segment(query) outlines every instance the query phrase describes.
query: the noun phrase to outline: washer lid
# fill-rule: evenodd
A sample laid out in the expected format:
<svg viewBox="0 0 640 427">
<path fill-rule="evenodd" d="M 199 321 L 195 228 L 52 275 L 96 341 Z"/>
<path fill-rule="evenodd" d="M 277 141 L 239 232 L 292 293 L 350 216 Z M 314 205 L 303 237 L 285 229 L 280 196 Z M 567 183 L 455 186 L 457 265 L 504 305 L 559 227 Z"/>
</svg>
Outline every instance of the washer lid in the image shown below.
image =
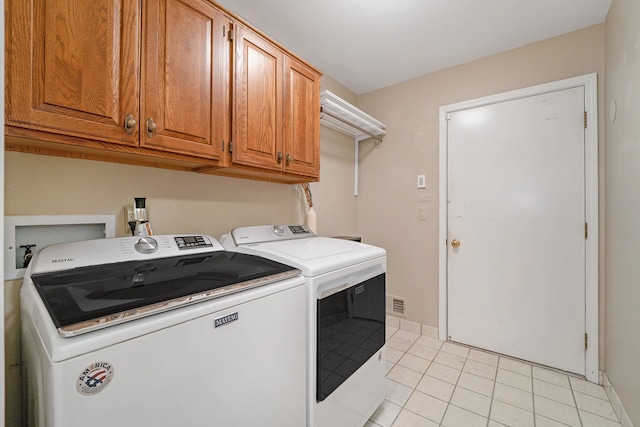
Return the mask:
<svg viewBox="0 0 640 427">
<path fill-rule="evenodd" d="M 55 325 L 62 336 L 70 336 L 109 326 L 186 305 L 226 295 L 297 275 L 300 271 L 290 266 L 258 256 L 221 251 L 215 251 L 179 256 L 96 265 L 30 275 L 31 279 L 40 295 Z"/>
<path fill-rule="evenodd" d="M 347 240 L 324 237 L 310 237 L 298 239 L 268 242 L 239 246 L 236 250 L 246 253 L 261 255 L 277 261 L 291 265 L 301 270 L 304 276 L 312 277 L 374 259 L 387 257 L 384 249 L 366 244 Z"/>
</svg>

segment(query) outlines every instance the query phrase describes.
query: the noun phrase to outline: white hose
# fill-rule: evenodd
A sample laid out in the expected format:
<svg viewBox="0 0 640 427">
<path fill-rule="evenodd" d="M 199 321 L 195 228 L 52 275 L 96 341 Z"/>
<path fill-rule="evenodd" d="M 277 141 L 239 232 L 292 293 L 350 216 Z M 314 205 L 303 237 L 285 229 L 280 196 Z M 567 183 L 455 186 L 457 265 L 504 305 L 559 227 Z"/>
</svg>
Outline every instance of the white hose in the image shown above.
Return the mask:
<svg viewBox="0 0 640 427">
<path fill-rule="evenodd" d="M 305 224 L 305 226 L 311 230 L 314 234 L 317 234 L 317 218 L 316 213 L 313 208 L 314 207 L 309 207 L 309 208 L 306 213 Z"/>
</svg>

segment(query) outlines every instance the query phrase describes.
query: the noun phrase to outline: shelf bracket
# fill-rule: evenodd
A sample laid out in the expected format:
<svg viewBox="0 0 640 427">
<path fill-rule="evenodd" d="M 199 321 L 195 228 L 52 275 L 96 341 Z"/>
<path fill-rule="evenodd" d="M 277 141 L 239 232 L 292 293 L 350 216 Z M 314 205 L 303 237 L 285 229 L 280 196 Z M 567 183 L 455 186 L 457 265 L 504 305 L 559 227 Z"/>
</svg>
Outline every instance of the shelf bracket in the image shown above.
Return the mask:
<svg viewBox="0 0 640 427">
<path fill-rule="evenodd" d="M 371 138 L 367 135 L 356 135 L 354 138 L 354 145 L 355 149 L 354 158 L 354 196 L 358 197 L 359 187 L 359 144 L 361 141 Z M 381 140 L 377 140 L 380 141 L 375 145 L 379 145 Z"/>
<path fill-rule="evenodd" d="M 374 145 L 379 146 L 386 134 L 386 126 L 382 123 L 329 91 L 323 91 L 321 94 L 320 110 L 321 118 L 321 123 L 325 126 L 354 137 L 354 153 L 355 157 L 354 174 L 354 196 L 358 196 L 359 186 L 359 143 L 364 140 L 374 137 Z"/>
</svg>

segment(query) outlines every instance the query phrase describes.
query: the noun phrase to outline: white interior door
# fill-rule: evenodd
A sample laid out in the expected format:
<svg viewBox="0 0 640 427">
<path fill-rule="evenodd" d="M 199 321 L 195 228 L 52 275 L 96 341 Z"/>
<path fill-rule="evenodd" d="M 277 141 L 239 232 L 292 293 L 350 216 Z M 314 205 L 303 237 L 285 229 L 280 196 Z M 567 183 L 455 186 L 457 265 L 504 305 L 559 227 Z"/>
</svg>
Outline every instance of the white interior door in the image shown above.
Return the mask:
<svg viewBox="0 0 640 427">
<path fill-rule="evenodd" d="M 448 116 L 448 146 L 447 325 L 448 339 L 579 374 L 585 374 L 585 182 L 584 87 L 576 87 L 454 112 Z M 454 240 L 460 243 L 458 248 L 451 246 Z"/>
</svg>

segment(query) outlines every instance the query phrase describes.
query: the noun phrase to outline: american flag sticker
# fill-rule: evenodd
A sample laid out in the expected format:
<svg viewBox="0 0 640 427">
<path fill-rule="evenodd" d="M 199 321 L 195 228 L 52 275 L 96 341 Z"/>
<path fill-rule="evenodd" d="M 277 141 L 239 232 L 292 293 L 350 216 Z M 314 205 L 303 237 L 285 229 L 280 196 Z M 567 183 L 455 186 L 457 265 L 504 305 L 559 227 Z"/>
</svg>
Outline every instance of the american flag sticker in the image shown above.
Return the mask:
<svg viewBox="0 0 640 427">
<path fill-rule="evenodd" d="M 114 370 L 112 365 L 108 362 L 97 362 L 86 367 L 78 377 L 76 383 L 76 388 L 79 393 L 85 395 L 93 395 L 98 393 L 108 386 L 114 375 Z"/>
</svg>

